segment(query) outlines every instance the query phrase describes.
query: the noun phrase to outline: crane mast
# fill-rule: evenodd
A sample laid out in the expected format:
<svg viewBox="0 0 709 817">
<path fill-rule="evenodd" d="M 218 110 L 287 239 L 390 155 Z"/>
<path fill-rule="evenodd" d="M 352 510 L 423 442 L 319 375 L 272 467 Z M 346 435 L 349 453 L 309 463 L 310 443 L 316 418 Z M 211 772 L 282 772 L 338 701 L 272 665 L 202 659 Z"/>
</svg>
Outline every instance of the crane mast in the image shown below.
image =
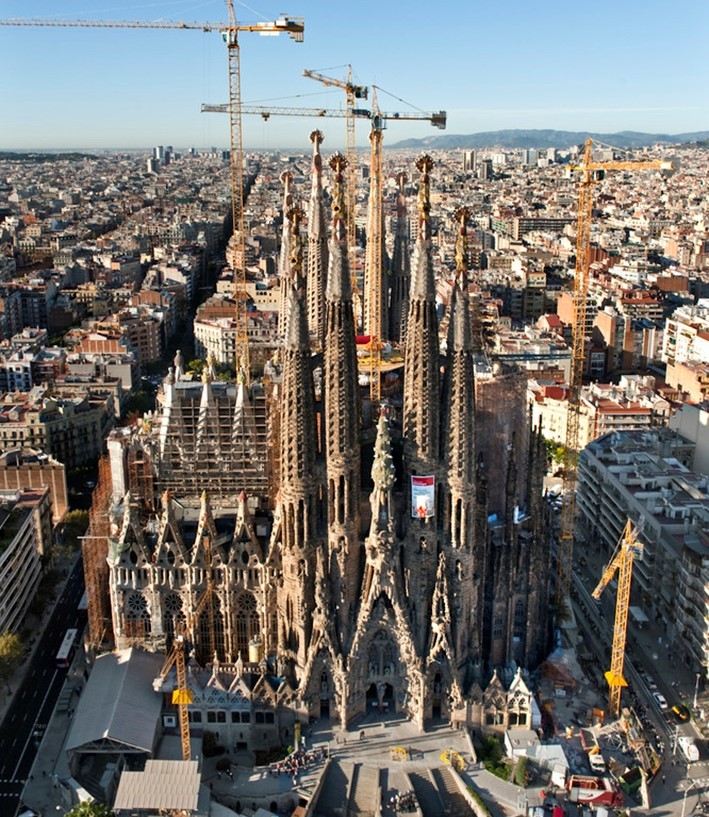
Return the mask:
<svg viewBox="0 0 709 817">
<path fill-rule="evenodd" d="M 613 556 L 605 568 L 599 583 L 592 593 L 592 597 L 597 600 L 618 571 L 617 596 L 610 670 L 605 675 L 609 688 L 609 711 L 612 718 L 617 719 L 620 713 L 622 687 L 628 686 L 623 674 L 632 574 L 634 559 L 642 557 L 643 545 L 638 539 L 639 527 L 635 527 L 629 518 Z"/>
<path fill-rule="evenodd" d="M 229 102 L 227 107 L 230 121 L 230 162 L 233 230 L 232 247 L 232 267 L 234 275 L 236 310 L 236 327 L 235 360 L 237 371 L 242 367 L 245 373 L 247 386 L 250 380 L 250 358 L 247 328 L 248 324 L 243 203 L 243 148 L 242 143 L 240 65 L 238 33 L 244 31 L 266 35 L 286 33 L 297 42 L 303 42 L 304 24 L 302 18 L 281 17 L 275 21 L 267 21 L 248 24 L 238 24 L 232 0 L 227 0 L 228 23 L 165 21 L 92 20 L 36 18 L 16 18 L 0 19 L 0 26 L 68 27 L 142 29 L 220 31 L 227 46 L 229 82 Z"/>
<path fill-rule="evenodd" d="M 235 364 L 237 372 L 242 370 L 248 387 L 251 375 L 250 348 L 248 334 L 248 299 L 246 273 L 243 174 L 243 152 L 240 57 L 238 35 L 239 30 L 257 31 L 262 34 L 269 34 L 285 32 L 298 42 L 302 42 L 304 26 L 302 21 L 284 17 L 272 23 L 264 22 L 250 27 L 237 24 L 232 0 L 227 0 L 229 24 L 223 35 L 227 43 L 229 83 L 230 160 L 233 234 L 232 239 L 232 268 L 234 275 L 236 312 L 235 321 Z"/>
<path fill-rule="evenodd" d="M 382 207 L 383 185 L 382 156 L 383 131 L 389 121 L 427 121 L 439 129 L 446 129 L 447 111 L 427 112 L 381 112 L 376 96 L 376 88 L 373 88 L 372 110 L 356 108 L 351 112 L 354 118 L 368 119 L 371 123 L 370 141 L 371 145 L 370 206 L 365 264 L 364 309 L 364 329 L 371 335 L 369 364 L 370 374 L 370 398 L 377 404 L 381 398 L 381 345 L 384 331 L 383 284 L 383 224 Z M 259 115 L 266 121 L 272 116 L 291 116 L 344 118 L 350 115 L 348 111 L 337 109 L 253 106 L 241 105 L 241 115 Z M 216 113 L 229 113 L 229 105 L 204 103 L 201 107 L 201 112 Z M 353 292 L 357 291 L 356 272 L 353 263 L 351 267 Z M 349 255 L 349 226 L 351 222 L 348 211 L 347 219 L 348 231 L 348 259 Z"/>
<path fill-rule="evenodd" d="M 384 121 L 379 110 L 375 90 L 372 101 L 372 126 L 370 134 L 371 154 L 369 216 L 365 264 L 365 332 L 369 334 L 370 388 L 370 398 L 374 406 L 381 402 L 381 362 L 383 315 L 383 243 L 382 198 L 383 194 L 382 163 L 382 146 Z"/>
<path fill-rule="evenodd" d="M 216 645 L 213 599 L 214 587 L 212 573 L 212 559 L 211 540 L 209 534 L 203 538 L 204 547 L 206 588 L 197 606 L 184 623 L 182 632 L 178 634 L 158 676 L 153 683 L 154 689 L 159 692 L 171 668 L 175 665 L 176 675 L 176 687 L 172 693 L 172 703 L 178 707 L 179 722 L 183 760 L 190 760 L 191 754 L 188 711 L 188 707 L 192 700 L 192 693 L 187 686 L 185 653 L 188 639 L 194 644 L 194 631 L 202 613 L 207 609 L 208 620 L 209 652 L 210 656 L 214 654 Z M 206 502 L 206 494 L 203 494 L 202 501 Z"/>
<path fill-rule="evenodd" d="M 593 161 L 593 140 L 589 138 L 586 142 L 581 163 L 569 169 L 580 172 L 576 244 L 576 263 L 573 294 L 572 349 L 568 404 L 563 485 L 563 498 L 557 559 L 557 605 L 562 606 L 567 604 L 571 581 L 574 540 L 575 504 L 580 416 L 580 397 L 586 350 L 588 294 L 589 290 L 591 231 L 594 186 L 605 177 L 605 171 L 614 170 L 622 171 L 651 170 L 671 171 L 676 168 L 671 161 L 662 160 L 640 161 Z"/>
<path fill-rule="evenodd" d="M 346 101 L 346 183 L 347 235 L 348 257 L 352 282 L 353 296 L 353 302 L 355 309 L 355 318 L 359 322 L 362 312 L 361 300 L 356 271 L 356 152 L 355 129 L 355 99 L 368 99 L 368 86 L 354 84 L 351 65 L 347 65 L 347 81 L 328 77 L 315 71 L 305 69 L 302 75 L 320 82 L 329 87 L 338 87 L 345 91 Z"/>
<path fill-rule="evenodd" d="M 238 39 L 238 32 L 232 0 L 227 0 L 229 15 L 229 27 L 226 32 L 226 38 L 228 58 L 229 94 L 230 169 L 232 200 L 232 267 L 234 278 L 236 312 L 235 321 L 235 368 L 237 373 L 242 371 L 246 378 L 246 385 L 250 385 L 250 352 L 248 336 L 248 298 L 246 284 L 246 273 L 243 186 L 243 151 L 242 136 L 240 58 Z"/>
</svg>

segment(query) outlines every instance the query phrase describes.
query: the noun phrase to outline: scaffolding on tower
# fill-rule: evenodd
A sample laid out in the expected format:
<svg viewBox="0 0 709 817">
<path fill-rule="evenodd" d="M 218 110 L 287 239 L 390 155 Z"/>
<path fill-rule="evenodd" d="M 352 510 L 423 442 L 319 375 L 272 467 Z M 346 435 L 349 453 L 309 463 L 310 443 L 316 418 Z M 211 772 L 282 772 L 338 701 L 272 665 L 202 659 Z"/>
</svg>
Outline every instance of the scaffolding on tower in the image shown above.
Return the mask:
<svg viewBox="0 0 709 817">
<path fill-rule="evenodd" d="M 108 456 L 104 456 L 99 460 L 97 484 L 93 492 L 87 535 L 82 538 L 82 554 L 87 604 L 88 626 L 88 640 L 91 647 L 97 649 L 111 641 L 113 637 L 109 601 L 109 573 L 107 561 L 110 527 L 110 510 L 112 495 L 112 481 L 110 464 Z"/>
</svg>

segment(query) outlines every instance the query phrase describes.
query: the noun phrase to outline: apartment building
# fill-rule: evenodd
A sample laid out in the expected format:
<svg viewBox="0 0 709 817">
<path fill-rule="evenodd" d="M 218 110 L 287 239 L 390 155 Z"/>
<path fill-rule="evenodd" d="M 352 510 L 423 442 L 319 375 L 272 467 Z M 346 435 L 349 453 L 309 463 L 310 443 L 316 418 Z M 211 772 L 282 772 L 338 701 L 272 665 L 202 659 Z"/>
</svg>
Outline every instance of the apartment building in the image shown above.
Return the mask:
<svg viewBox="0 0 709 817">
<path fill-rule="evenodd" d="M 663 361 L 672 365 L 689 361 L 709 361 L 709 300 L 701 299 L 696 306 L 684 306 L 675 310 L 670 318 L 666 320 L 662 357 Z"/>
<path fill-rule="evenodd" d="M 590 443 L 580 455 L 576 504 L 581 536 L 611 555 L 629 517 L 636 524 L 643 520 L 641 539 L 644 545 L 643 558 L 634 564 L 633 601 L 650 618 L 662 623 L 668 643 L 673 643 L 677 656 L 694 671 L 707 675 L 709 668 L 709 524 L 709 478 L 692 470 L 695 444 L 671 429 L 610 432 Z"/>
<path fill-rule="evenodd" d="M 68 468 L 78 467 L 95 461 L 103 449 L 107 412 L 113 412 L 113 400 L 107 396 L 105 400 L 81 395 L 63 398 L 46 396 L 43 389 L 35 387 L 28 393 L 7 394 L 0 398 L 0 446 L 4 449 L 27 446 L 41 450 L 53 456 Z"/>
<path fill-rule="evenodd" d="M 22 627 L 29 607 L 37 591 L 40 582 L 42 569 L 42 557 L 49 552 L 51 545 L 51 507 L 48 488 L 32 490 L 0 490 L 0 588 L 0 632 L 16 632 Z"/>
</svg>

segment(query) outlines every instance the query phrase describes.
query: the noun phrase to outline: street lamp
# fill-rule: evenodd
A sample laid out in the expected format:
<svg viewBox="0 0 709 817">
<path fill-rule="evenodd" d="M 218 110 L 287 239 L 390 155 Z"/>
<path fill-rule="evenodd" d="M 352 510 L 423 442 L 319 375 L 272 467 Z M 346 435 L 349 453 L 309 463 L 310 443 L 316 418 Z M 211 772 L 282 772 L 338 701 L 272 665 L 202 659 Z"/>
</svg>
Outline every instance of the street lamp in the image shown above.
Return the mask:
<svg viewBox="0 0 709 817">
<path fill-rule="evenodd" d="M 697 701 L 699 686 L 699 682 L 701 677 L 701 673 L 697 672 L 696 674 L 695 687 L 693 703 L 693 709 L 696 709 L 697 705 Z"/>
<path fill-rule="evenodd" d="M 685 817 L 686 807 L 686 802 L 688 793 L 695 785 L 695 781 L 688 781 L 689 785 L 685 788 L 682 803 L 681 817 Z"/>
</svg>

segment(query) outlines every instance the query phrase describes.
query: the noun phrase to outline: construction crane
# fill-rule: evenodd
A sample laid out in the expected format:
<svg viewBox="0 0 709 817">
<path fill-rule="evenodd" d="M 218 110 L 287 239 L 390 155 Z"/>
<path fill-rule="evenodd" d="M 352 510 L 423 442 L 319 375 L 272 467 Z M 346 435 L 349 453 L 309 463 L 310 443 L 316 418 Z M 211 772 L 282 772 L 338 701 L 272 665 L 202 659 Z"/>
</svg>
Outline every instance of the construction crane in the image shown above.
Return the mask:
<svg viewBox="0 0 709 817">
<path fill-rule="evenodd" d="M 609 710 L 612 720 L 619 718 L 622 688 L 628 686 L 623 673 L 632 574 L 634 559 L 642 557 L 643 545 L 638 538 L 642 523 L 635 527 L 629 518 L 611 559 L 605 568 L 601 579 L 591 595 L 595 600 L 599 599 L 604 589 L 618 572 L 617 594 L 610 670 L 605 675 L 609 688 Z"/>
<path fill-rule="evenodd" d="M 382 116 L 379 108 L 375 89 L 373 89 L 372 100 L 372 125 L 370 135 L 371 152 L 369 214 L 364 277 L 364 332 L 369 335 L 370 400 L 373 406 L 381 403 L 381 365 L 383 317 L 383 269 L 384 255 L 383 251 L 384 229 L 382 214 L 383 181 L 382 154 L 383 131 L 386 121 Z"/>
<path fill-rule="evenodd" d="M 337 87 L 345 91 L 346 99 L 346 148 L 347 170 L 346 185 L 347 191 L 346 204 L 347 216 L 348 256 L 353 285 L 353 301 L 356 305 L 359 301 L 359 292 L 356 277 L 356 155 L 355 132 L 355 99 L 368 99 L 368 87 L 353 82 L 351 65 L 347 65 L 347 81 L 329 77 L 312 70 L 305 69 L 302 75 L 320 82 L 327 87 Z"/>
<path fill-rule="evenodd" d="M 444 129 L 446 125 L 446 111 L 430 114 L 424 113 L 403 115 L 383 113 L 378 106 L 377 88 L 373 85 L 370 143 L 371 147 L 370 190 L 369 218 L 365 264 L 364 332 L 369 335 L 369 371 L 370 398 L 373 405 L 378 405 L 381 400 L 381 382 L 382 350 L 384 343 L 384 294 L 385 290 L 383 278 L 384 246 L 384 226 L 382 210 L 383 184 L 382 152 L 383 148 L 383 132 L 388 122 L 406 118 L 429 120 L 434 127 Z"/>
<path fill-rule="evenodd" d="M 347 112 L 342 109 L 281 107 L 246 105 L 242 105 L 242 115 L 259 115 L 267 122 L 272 116 L 316 117 L 331 118 L 346 118 Z M 441 129 L 446 128 L 447 115 L 445 111 L 436 112 L 380 112 L 379 115 L 385 120 L 419 121 L 423 120 L 430 121 L 432 125 Z M 200 110 L 204 113 L 228 113 L 229 109 L 228 103 L 203 103 Z M 353 117 L 372 121 L 374 115 L 373 111 L 361 108 L 353 108 Z"/>
<path fill-rule="evenodd" d="M 201 615 L 207 608 L 208 617 L 209 651 L 212 656 L 215 651 L 215 630 L 213 600 L 212 554 L 210 536 L 203 536 L 205 560 L 206 589 L 193 613 L 188 616 L 180 633 L 176 635 L 172 648 L 165 661 L 158 676 L 153 683 L 154 690 L 160 692 L 171 667 L 176 666 L 176 687 L 172 693 L 172 703 L 178 707 L 181 742 L 183 760 L 191 760 L 188 707 L 192 700 L 192 692 L 187 688 L 186 669 L 186 653 L 188 642 L 194 643 L 194 629 Z M 207 496 L 204 492 L 202 499 L 203 505 Z"/>
<path fill-rule="evenodd" d="M 593 140 L 589 138 L 586 142 L 582 159 L 579 165 L 570 166 L 569 172 L 580 172 L 580 178 L 576 238 L 576 264 L 573 295 L 572 350 L 563 477 L 563 497 L 557 558 L 557 604 L 560 608 L 568 605 L 572 568 L 574 537 L 575 501 L 580 415 L 580 394 L 585 360 L 587 327 L 587 307 L 590 267 L 590 242 L 594 186 L 603 179 L 607 171 L 623 171 L 650 170 L 671 171 L 675 169 L 674 162 L 663 160 L 593 161 Z"/>
<path fill-rule="evenodd" d="M 447 121 L 447 111 L 427 112 L 384 112 L 380 110 L 376 97 L 376 86 L 373 86 L 372 110 L 353 108 L 351 114 L 354 118 L 370 120 L 372 129 L 370 136 L 372 169 L 370 175 L 371 187 L 370 200 L 374 195 L 379 212 L 377 223 L 381 225 L 382 169 L 382 133 L 389 121 L 427 121 L 439 129 L 445 129 Z M 359 305 L 358 284 L 355 265 L 349 252 L 350 223 L 348 210 L 348 254 L 356 314 L 364 312 L 365 326 L 374 341 L 370 340 L 370 396 L 377 404 L 380 399 L 380 384 L 382 326 L 380 317 L 374 330 L 368 329 L 373 317 L 368 312 L 373 303 L 379 303 L 379 315 L 382 313 L 382 288 L 381 275 L 369 278 L 377 291 L 371 293 L 365 283 L 365 307 L 363 311 Z M 242 115 L 259 115 L 266 121 L 272 116 L 292 116 L 346 118 L 350 113 L 341 109 L 252 106 L 241 105 Z M 381 249 L 383 238 L 380 227 L 370 221 L 368 229 L 367 257 L 365 263 L 365 280 L 368 279 L 367 268 L 381 269 L 382 262 Z M 230 107 L 225 103 L 216 104 L 204 103 L 201 107 L 201 112 L 216 113 L 227 113 Z M 374 242 L 379 248 L 376 259 L 370 257 L 370 248 Z M 379 190 L 375 196 L 375 187 Z"/>
<path fill-rule="evenodd" d="M 194 641 L 194 625 L 207 604 L 211 597 L 212 589 L 208 587 L 201 599 L 194 613 L 185 625 L 183 631 L 175 637 L 172 648 L 165 661 L 158 676 L 153 683 L 153 687 L 156 692 L 160 692 L 170 670 L 174 665 L 176 670 L 176 687 L 173 691 L 171 701 L 178 709 L 182 754 L 183 760 L 191 760 L 191 753 L 188 711 L 188 707 L 192 702 L 192 691 L 187 687 L 186 668 L 186 661 L 187 641 Z"/>
<path fill-rule="evenodd" d="M 247 387 L 250 383 L 251 370 L 248 331 L 248 320 L 246 276 L 244 208 L 243 193 L 243 156 L 240 66 L 238 32 L 243 30 L 269 34 L 287 33 L 297 42 L 303 42 L 304 20 L 282 17 L 271 23 L 264 22 L 249 26 L 241 26 L 237 24 L 232 0 L 227 0 L 229 20 L 229 26 L 225 32 L 228 54 L 229 78 L 230 162 L 232 197 L 233 245 L 232 267 L 235 275 L 236 327 L 235 345 L 236 369 L 244 371 Z"/>
<path fill-rule="evenodd" d="M 240 31 L 253 32 L 267 36 L 286 33 L 297 42 L 303 42 L 304 26 L 303 18 L 280 17 L 275 21 L 266 21 L 247 24 L 238 24 L 232 0 L 226 0 L 229 21 L 216 23 L 209 22 L 101 20 L 22 18 L 0 19 L 0 26 L 70 27 L 137 29 L 197 30 L 206 32 L 219 31 L 227 45 L 229 78 L 230 160 L 232 203 L 232 215 L 234 235 L 232 242 L 232 263 L 235 279 L 236 327 L 235 349 L 237 370 L 243 367 L 248 383 L 250 379 L 250 362 L 248 334 L 244 223 L 243 212 L 243 160 L 241 116 L 240 63 L 238 36 Z"/>
</svg>

